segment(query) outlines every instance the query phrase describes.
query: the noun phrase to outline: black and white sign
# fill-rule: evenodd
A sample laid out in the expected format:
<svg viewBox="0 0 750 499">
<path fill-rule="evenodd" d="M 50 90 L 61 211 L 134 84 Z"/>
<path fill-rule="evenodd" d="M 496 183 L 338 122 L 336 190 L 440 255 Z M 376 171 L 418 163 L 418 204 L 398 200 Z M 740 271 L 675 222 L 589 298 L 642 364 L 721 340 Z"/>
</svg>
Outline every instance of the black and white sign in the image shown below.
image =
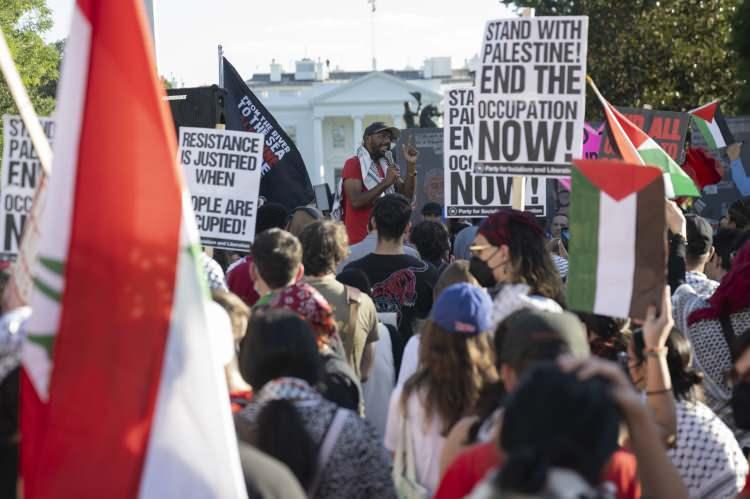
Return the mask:
<svg viewBox="0 0 750 499">
<path fill-rule="evenodd" d="M 0 217 L 0 234 L 2 246 L 0 248 L 0 260 L 15 259 L 28 213 L 30 212 L 36 186 L 42 175 L 42 169 L 31 140 L 20 116 L 3 115 L 3 141 L 2 178 L 0 190 L 0 203 L 2 210 Z M 40 118 L 41 124 L 50 143 L 54 140 L 55 122 L 50 118 Z"/>
<path fill-rule="evenodd" d="M 181 127 L 180 132 L 180 159 L 189 189 L 199 231 L 202 245 L 222 249 L 231 249 L 247 252 L 254 237 L 257 206 L 260 182 L 264 139 L 263 134 L 212 129 Z"/>
<path fill-rule="evenodd" d="M 476 74 L 475 88 L 476 94 L 473 156 L 474 160 L 473 172 L 480 175 L 515 175 L 543 177 L 569 177 L 571 159 L 581 157 L 584 125 L 588 18 L 584 16 L 560 16 L 555 17 L 517 18 L 490 21 L 486 24 L 481 52 L 481 63 Z"/>
<path fill-rule="evenodd" d="M 476 175 L 473 170 L 472 149 L 475 109 L 474 102 L 475 90 L 468 86 L 449 89 L 446 94 L 444 121 L 444 181 L 445 212 L 448 218 L 480 217 L 490 215 L 500 208 L 512 206 L 512 177 L 503 175 Z M 546 215 L 546 181 L 535 178 L 526 181 L 525 210 L 541 217 Z"/>
</svg>

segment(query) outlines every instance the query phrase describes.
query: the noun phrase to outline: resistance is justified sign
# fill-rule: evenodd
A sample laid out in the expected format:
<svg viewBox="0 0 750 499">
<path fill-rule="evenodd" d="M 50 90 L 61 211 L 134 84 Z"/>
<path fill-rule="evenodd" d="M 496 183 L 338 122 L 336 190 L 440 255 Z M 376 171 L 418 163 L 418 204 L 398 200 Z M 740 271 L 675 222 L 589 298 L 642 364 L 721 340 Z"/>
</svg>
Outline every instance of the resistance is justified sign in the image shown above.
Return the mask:
<svg viewBox="0 0 750 499">
<path fill-rule="evenodd" d="M 254 237 L 258 195 L 261 177 L 263 134 L 199 128 L 180 127 L 180 159 L 190 192 L 202 245 L 210 247 L 247 252 Z"/>
</svg>

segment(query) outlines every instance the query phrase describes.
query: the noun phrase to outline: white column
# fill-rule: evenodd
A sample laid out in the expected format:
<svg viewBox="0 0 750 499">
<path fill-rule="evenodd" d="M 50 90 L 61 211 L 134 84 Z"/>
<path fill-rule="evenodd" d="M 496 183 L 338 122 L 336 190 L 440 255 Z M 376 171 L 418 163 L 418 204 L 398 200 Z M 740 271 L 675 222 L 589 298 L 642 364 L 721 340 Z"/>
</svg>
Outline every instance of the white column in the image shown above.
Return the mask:
<svg viewBox="0 0 750 499">
<path fill-rule="evenodd" d="M 360 144 L 362 140 L 363 130 L 363 116 L 360 115 L 356 115 L 352 117 L 354 121 L 353 132 L 353 146 L 355 150 Z"/>
<path fill-rule="evenodd" d="M 325 183 L 325 173 L 323 163 L 323 155 L 324 149 L 322 125 L 322 118 L 316 116 L 313 121 L 313 135 L 314 157 L 314 161 L 313 170 L 310 176 L 313 181 L 313 184 Z M 314 179 L 317 179 L 317 183 Z"/>
</svg>

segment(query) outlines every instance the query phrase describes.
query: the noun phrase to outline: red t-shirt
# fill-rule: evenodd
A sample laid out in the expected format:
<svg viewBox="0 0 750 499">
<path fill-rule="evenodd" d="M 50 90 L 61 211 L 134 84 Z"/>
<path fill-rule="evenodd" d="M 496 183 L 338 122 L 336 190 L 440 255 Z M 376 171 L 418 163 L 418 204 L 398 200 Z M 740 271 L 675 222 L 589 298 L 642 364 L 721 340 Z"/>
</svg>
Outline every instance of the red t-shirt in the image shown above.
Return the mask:
<svg viewBox="0 0 750 499">
<path fill-rule="evenodd" d="M 226 277 L 227 281 L 227 285 L 230 291 L 240 297 L 247 305 L 251 307 L 258 301 L 259 297 L 258 293 L 254 290 L 254 284 L 250 276 L 249 268 L 252 261 L 252 255 L 247 255 L 242 262 L 233 267 Z"/>
<path fill-rule="evenodd" d="M 370 219 L 373 206 L 372 204 L 362 208 L 356 209 L 352 207 L 351 202 L 346 195 L 345 190 L 343 190 L 344 222 L 349 240 L 350 245 L 358 243 L 364 239 L 368 233 L 367 226 Z M 345 163 L 342 173 L 342 178 L 344 182 L 348 179 L 362 180 L 361 167 L 358 157 L 355 156 L 348 159 Z M 380 165 L 378 163 L 377 167 L 380 178 L 384 178 L 384 174 Z M 363 183 L 362 188 L 362 192 L 366 192 L 367 190 Z"/>
<path fill-rule="evenodd" d="M 504 459 L 502 454 L 494 442 L 488 442 L 469 447 L 458 455 L 444 473 L 434 499 L 447 499 L 462 498 L 470 494 L 473 489 L 485 476 L 491 469 L 501 467 Z M 635 456 L 631 453 L 619 448 L 612 456 L 604 473 L 604 480 L 613 483 L 617 490 L 617 499 L 638 499 L 641 495 L 640 485 L 636 474 L 637 468 Z"/>
</svg>

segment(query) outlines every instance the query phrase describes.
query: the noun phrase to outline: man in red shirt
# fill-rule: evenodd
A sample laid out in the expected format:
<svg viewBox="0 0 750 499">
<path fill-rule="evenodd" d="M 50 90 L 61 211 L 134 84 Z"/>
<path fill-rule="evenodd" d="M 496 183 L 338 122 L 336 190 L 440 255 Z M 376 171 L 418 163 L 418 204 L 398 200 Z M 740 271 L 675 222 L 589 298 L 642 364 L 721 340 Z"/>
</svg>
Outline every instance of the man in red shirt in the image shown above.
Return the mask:
<svg viewBox="0 0 750 499">
<path fill-rule="evenodd" d="M 402 179 L 400 168 L 393 161 L 390 153 L 392 142 L 398 139 L 400 132 L 397 128 L 388 126 L 382 122 L 374 122 L 365 129 L 362 144 L 358 147 L 356 155 L 346 160 L 342 173 L 341 206 L 343 210 L 342 219 L 346 227 L 350 246 L 363 240 L 368 233 L 367 226 L 370 219 L 374 201 L 385 193 L 397 192 L 412 200 L 415 189 L 416 163 L 418 152 L 412 144 L 402 146 L 402 153 L 407 162 L 406 178 Z"/>
</svg>

